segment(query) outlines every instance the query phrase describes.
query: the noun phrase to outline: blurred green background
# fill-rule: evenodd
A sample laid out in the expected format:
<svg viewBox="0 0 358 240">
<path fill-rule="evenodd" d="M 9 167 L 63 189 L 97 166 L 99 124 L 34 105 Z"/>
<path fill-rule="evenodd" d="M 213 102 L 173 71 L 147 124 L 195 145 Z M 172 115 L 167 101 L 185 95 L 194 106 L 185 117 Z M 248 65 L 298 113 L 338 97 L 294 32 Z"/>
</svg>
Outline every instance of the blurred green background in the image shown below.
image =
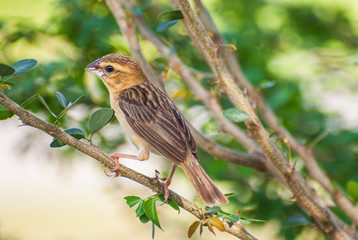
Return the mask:
<svg viewBox="0 0 358 240">
<path fill-rule="evenodd" d="M 261 89 L 268 104 L 277 115 L 281 123 L 303 143 L 309 144 L 323 137 L 313 148 L 319 164 L 339 188 L 351 196 L 353 190 L 347 186 L 358 182 L 357 168 L 358 138 L 358 0 L 320 0 L 316 1 L 300 0 L 285 1 L 281 0 L 231 1 L 208 0 L 203 2 L 208 9 L 226 41 L 235 45 L 244 72 L 253 85 Z M 37 93 L 41 95 L 55 112 L 60 110 L 55 94 L 59 90 L 71 101 L 82 95 L 87 96 L 62 122 L 62 128 L 79 127 L 88 132 L 87 122 L 90 113 L 97 107 L 109 107 L 109 101 L 107 91 L 99 80 L 83 71 L 86 66 L 97 58 L 112 52 L 131 56 L 128 47 L 104 1 L 82 0 L 35 1 L 16 0 L 10 1 L 0 0 L 0 62 L 10 65 L 20 59 L 33 58 L 39 62 L 35 69 L 14 79 L 16 86 L 4 93 L 18 103 Z M 211 177 L 223 182 L 237 196 L 231 200 L 230 211 L 240 209 L 242 216 L 267 220 L 266 226 L 275 221 L 275 237 L 286 239 L 326 239 L 315 227 L 312 222 L 295 203 L 289 202 L 291 194 L 274 180 L 249 168 L 234 166 L 223 161 L 216 161 L 209 155 L 199 149 L 201 163 Z M 229 136 L 221 132 L 218 124 L 195 97 L 187 86 L 173 73 L 169 73 L 167 88 L 183 112 L 203 133 L 221 144 L 239 150 L 243 149 Z M 183 27 L 180 23 L 157 35 L 171 46 L 188 66 L 204 72 L 211 70 L 192 45 Z M 157 17 L 161 12 L 172 9 L 166 1 L 137 1 L 136 6 L 141 9 L 153 32 L 159 24 Z M 114 152 L 118 145 L 125 142 L 125 136 L 119 131 L 115 135 L 102 131 L 94 140 L 107 152 Z M 140 40 L 144 55 L 159 75 L 168 63 L 154 49 L 148 41 Z M 39 102 L 35 101 L 27 108 L 51 122 L 55 121 Z M 303 176 L 307 178 L 307 173 L 300 160 L 293 154 L 293 160 L 297 161 L 297 168 Z M 207 89 L 216 88 L 211 78 L 205 78 L 200 81 Z M 72 156 L 77 153 L 68 148 L 63 148 L 62 156 Z M 232 106 L 225 97 L 220 98 L 224 109 Z M 331 206 L 344 221 L 349 221 L 341 211 Z M 0 240 L 2 235 L 2 225 L 7 221 L 0 215 Z M 264 223 L 252 223 L 252 229 L 265 227 Z M 180 225 L 184 237 L 189 223 Z M 124 200 L 117 199 L 119 206 L 125 208 Z M 51 239 L 81 239 L 75 237 L 61 238 L 55 236 Z M 23 139 L 25 145 L 31 149 L 30 141 Z M 143 228 L 151 228 L 145 225 L 138 225 Z M 273 86 L 265 87 L 269 81 Z M 327 195 L 324 200 L 331 202 Z M 112 128 L 117 123 L 113 119 Z M 139 221 L 131 215 L 133 221 Z"/>
</svg>

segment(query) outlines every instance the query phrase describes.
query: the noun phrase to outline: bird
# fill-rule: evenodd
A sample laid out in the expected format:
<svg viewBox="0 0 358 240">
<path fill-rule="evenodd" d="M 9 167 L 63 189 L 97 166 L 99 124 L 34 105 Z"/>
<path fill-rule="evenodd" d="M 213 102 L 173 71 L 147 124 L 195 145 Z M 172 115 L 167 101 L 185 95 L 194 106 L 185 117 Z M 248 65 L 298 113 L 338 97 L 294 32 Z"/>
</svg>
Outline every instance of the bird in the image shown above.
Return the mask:
<svg viewBox="0 0 358 240">
<path fill-rule="evenodd" d="M 111 53 L 102 57 L 87 66 L 85 70 L 96 75 L 101 79 L 108 90 L 110 98 L 110 104 L 122 128 L 129 138 L 132 143 L 137 147 L 139 151 L 138 155 L 133 155 L 117 153 L 108 155 L 116 161 L 116 167 L 110 170 L 115 173 L 119 168 L 119 158 L 128 158 L 143 161 L 149 159 L 150 152 L 163 156 L 172 162 L 172 168 L 170 174 L 163 184 L 164 188 L 165 203 L 169 197 L 169 191 L 168 189 L 177 166 L 181 167 L 193 185 L 200 197 L 206 205 L 213 205 L 217 203 L 224 204 L 228 204 L 228 199 L 215 184 L 200 165 L 198 159 L 196 143 L 184 118 L 170 98 L 158 87 L 149 81 L 138 63 L 129 57 Z"/>
</svg>

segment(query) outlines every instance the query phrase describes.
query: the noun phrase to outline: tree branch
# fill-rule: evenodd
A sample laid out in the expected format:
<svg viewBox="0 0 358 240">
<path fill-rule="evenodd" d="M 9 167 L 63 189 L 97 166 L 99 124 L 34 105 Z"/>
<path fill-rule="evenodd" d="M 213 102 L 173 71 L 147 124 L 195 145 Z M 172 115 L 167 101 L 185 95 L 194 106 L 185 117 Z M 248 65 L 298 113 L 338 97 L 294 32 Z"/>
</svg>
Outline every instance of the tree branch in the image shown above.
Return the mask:
<svg viewBox="0 0 358 240">
<path fill-rule="evenodd" d="M 85 154 L 102 163 L 102 164 L 111 168 L 115 167 L 115 162 L 97 147 L 93 145 L 84 143 L 71 136 L 55 126 L 42 120 L 20 106 L 4 95 L 4 93 L 0 91 L 0 104 L 18 116 L 22 121 L 24 125 L 31 126 L 40 130 L 57 139 L 75 149 Z M 144 175 L 121 164 L 118 172 L 121 176 L 126 177 L 135 181 L 158 193 L 164 193 L 163 184 L 157 180 Z M 205 210 L 200 208 L 191 202 L 169 189 L 169 197 L 175 201 L 181 208 L 187 211 L 199 219 L 202 219 L 205 214 Z M 247 240 L 255 239 L 242 227 L 240 223 L 233 223 L 224 221 L 225 231 L 239 238 Z"/>
<path fill-rule="evenodd" d="M 144 63 L 151 68 L 141 53 L 141 50 L 135 30 L 135 26 L 132 22 L 131 15 L 138 25 L 142 33 L 143 37 L 152 42 L 159 52 L 171 62 L 173 62 L 171 66 L 188 84 L 192 88 L 199 98 L 204 100 L 207 106 L 214 114 L 221 124 L 222 129 L 226 129 L 226 132 L 238 139 L 249 149 L 257 149 L 254 151 L 252 150 L 250 154 L 241 153 L 219 145 L 204 136 L 187 122 L 198 145 L 214 157 L 222 159 L 232 163 L 255 168 L 260 171 L 270 172 L 269 174 L 273 175 L 266 165 L 262 151 L 258 149 L 254 142 L 249 138 L 231 122 L 225 118 L 222 114 L 221 106 L 218 103 L 192 76 L 189 72 L 189 68 L 184 65 L 176 55 L 175 53 L 170 54 L 170 48 L 166 45 L 151 32 L 140 16 L 136 15 L 132 12 L 133 8 L 131 1 L 119 1 L 107 0 L 106 2 L 113 14 L 132 51 L 136 52 L 132 57 L 141 65 Z M 154 82 L 161 82 L 155 74 L 150 80 Z M 123 7 L 125 4 L 127 12 Z"/>
<path fill-rule="evenodd" d="M 312 179 L 314 179 L 324 187 L 331 196 L 333 200 L 353 221 L 358 226 L 358 208 L 341 192 L 334 186 L 326 174 L 320 168 L 314 156 L 311 148 L 301 144 L 282 126 L 280 126 L 277 117 L 267 105 L 260 91 L 258 91 L 253 87 L 245 76 L 242 71 L 235 52 L 228 51 L 225 55 L 225 61 L 232 73 L 234 80 L 243 88 L 247 90 L 248 94 L 256 104 L 259 112 L 260 112 L 262 117 L 269 126 L 276 131 L 279 137 L 288 139 L 288 143 L 291 149 L 304 161 L 305 165 L 309 172 Z M 200 11 L 200 17 L 207 30 L 211 32 L 213 36 L 212 39 L 219 46 L 226 43 L 214 23 L 209 13 L 200 0 L 194 0 L 195 5 Z"/>
<path fill-rule="evenodd" d="M 302 208 L 311 215 L 321 229 L 328 234 L 334 239 L 353 239 L 353 236 L 351 236 L 342 229 L 338 225 L 331 216 L 330 211 L 315 200 L 305 188 L 305 183 L 302 183 L 302 179 L 297 173 L 292 166 L 289 166 L 285 158 L 270 139 L 268 134 L 263 127 L 253 108 L 252 108 L 248 99 L 236 85 L 219 55 L 218 47 L 210 38 L 204 28 L 200 20 L 192 8 L 187 0 L 170 0 L 174 9 L 180 9 L 184 17 L 183 22 L 194 44 L 209 64 L 221 85 L 223 86 L 229 98 L 236 107 L 243 110 L 250 115 L 250 119 L 246 121 L 247 128 L 252 134 L 257 143 L 259 144 L 267 157 L 284 178 L 289 188 Z"/>
</svg>

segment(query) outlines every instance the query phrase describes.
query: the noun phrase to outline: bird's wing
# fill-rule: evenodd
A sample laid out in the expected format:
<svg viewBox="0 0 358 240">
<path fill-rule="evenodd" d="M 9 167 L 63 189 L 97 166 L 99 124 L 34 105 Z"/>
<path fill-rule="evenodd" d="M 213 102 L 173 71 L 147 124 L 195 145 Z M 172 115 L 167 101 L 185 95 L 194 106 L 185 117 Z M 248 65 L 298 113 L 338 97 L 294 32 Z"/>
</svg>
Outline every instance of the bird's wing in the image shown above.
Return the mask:
<svg viewBox="0 0 358 240">
<path fill-rule="evenodd" d="M 121 92 L 119 96 L 119 106 L 124 114 L 127 121 L 133 131 L 147 141 L 151 146 L 164 156 L 178 164 L 186 159 L 189 150 L 197 158 L 195 142 L 182 116 L 167 96 L 157 88 L 151 84 L 146 83 L 134 86 Z"/>
</svg>

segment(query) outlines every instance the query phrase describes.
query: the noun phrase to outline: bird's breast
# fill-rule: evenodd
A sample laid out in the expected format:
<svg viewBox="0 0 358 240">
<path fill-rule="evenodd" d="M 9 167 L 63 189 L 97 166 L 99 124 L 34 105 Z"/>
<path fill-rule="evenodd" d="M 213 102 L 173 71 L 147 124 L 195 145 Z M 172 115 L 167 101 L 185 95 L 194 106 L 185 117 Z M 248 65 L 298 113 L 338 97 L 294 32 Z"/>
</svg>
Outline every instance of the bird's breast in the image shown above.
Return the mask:
<svg viewBox="0 0 358 240">
<path fill-rule="evenodd" d="M 119 101 L 118 96 L 114 95 L 111 94 L 110 99 L 111 108 L 115 111 L 115 115 L 121 126 L 123 130 L 129 138 L 133 145 L 140 149 L 145 149 L 151 151 L 152 149 L 151 150 L 152 147 L 148 145 L 147 141 L 146 141 L 136 133 L 135 132 L 131 127 L 128 122 L 124 114 L 120 108 L 118 102 Z"/>
</svg>

